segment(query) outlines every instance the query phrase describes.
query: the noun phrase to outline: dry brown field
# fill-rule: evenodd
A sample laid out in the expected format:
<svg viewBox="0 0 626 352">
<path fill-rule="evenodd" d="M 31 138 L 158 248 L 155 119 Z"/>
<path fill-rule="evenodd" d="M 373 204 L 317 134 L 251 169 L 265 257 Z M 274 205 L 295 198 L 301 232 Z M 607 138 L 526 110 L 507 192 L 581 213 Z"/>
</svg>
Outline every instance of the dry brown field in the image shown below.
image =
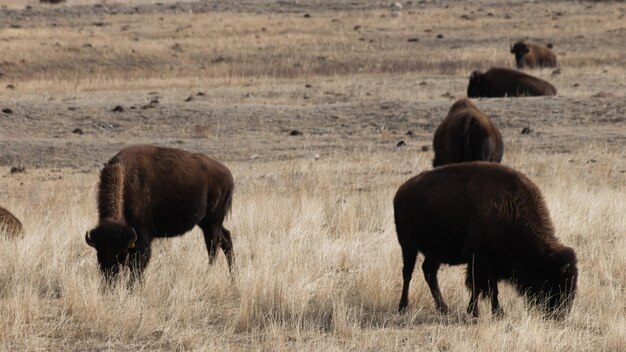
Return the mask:
<svg viewBox="0 0 626 352">
<path fill-rule="evenodd" d="M 58 6 L 31 0 L 0 0 L 0 203 L 24 222 L 25 236 L 13 240 L 0 235 L 0 350 L 158 351 L 162 350 L 461 351 L 626 351 L 626 41 L 626 5 L 622 2 L 518 1 L 413 1 L 393 10 L 386 1 L 271 0 L 177 2 L 169 0 L 69 0 Z M 545 320 L 506 284 L 500 294 L 506 317 L 493 319 L 484 300 L 480 319 L 471 319 L 464 313 L 469 297 L 462 267 L 442 267 L 439 278 L 451 314 L 438 315 L 417 261 L 407 314 L 396 313 L 401 287 L 401 255 L 394 228 L 392 198 L 400 183 L 432 166 L 432 134 L 455 99 L 465 95 L 469 73 L 494 66 L 515 67 L 509 44 L 526 37 L 541 43 L 553 43 L 560 68 L 531 71 L 557 87 L 557 97 L 478 99 L 474 101 L 501 129 L 505 144 L 504 164 L 524 172 L 542 189 L 560 241 L 576 249 L 579 260 L 579 290 L 571 314 L 562 321 Z M 233 236 L 238 272 L 231 281 L 222 253 L 211 268 L 199 228 L 179 238 L 156 241 L 143 285 L 131 290 L 122 285 L 103 291 L 94 250 L 85 244 L 83 234 L 97 223 L 95 198 L 99 167 L 124 146 L 148 143 L 202 152 L 229 165 L 237 182 L 233 208 L 226 224 Z"/>
</svg>

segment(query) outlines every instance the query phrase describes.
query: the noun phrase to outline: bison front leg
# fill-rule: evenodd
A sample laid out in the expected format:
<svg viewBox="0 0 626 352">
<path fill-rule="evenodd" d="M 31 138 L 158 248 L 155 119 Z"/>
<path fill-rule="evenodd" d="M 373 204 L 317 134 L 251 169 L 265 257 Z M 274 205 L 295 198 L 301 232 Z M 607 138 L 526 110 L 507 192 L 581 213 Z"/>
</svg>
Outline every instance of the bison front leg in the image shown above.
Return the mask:
<svg viewBox="0 0 626 352">
<path fill-rule="evenodd" d="M 142 282 L 143 278 L 143 272 L 148 264 L 151 258 L 151 249 L 149 244 L 147 245 L 138 245 L 134 251 L 129 252 L 129 267 L 131 275 L 131 281 L 137 281 Z"/>
</svg>

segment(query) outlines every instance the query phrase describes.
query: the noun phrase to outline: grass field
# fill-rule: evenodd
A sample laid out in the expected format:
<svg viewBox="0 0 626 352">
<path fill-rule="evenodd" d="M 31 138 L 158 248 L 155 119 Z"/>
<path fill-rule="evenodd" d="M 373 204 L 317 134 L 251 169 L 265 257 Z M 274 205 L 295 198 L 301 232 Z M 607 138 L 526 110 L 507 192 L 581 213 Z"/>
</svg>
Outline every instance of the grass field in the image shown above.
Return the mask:
<svg viewBox="0 0 626 352">
<path fill-rule="evenodd" d="M 626 345 L 626 46 L 625 6 L 617 2 L 415 2 L 393 11 L 383 2 L 278 1 L 203 2 L 70 0 L 56 7 L 31 1 L 8 0 L 0 5 L 0 108 L 12 111 L 0 113 L 0 203 L 20 218 L 26 230 L 23 239 L 0 238 L 0 350 L 139 350 L 518 351 L 625 351 Z M 464 313 L 469 297 L 462 267 L 442 267 L 439 281 L 452 313 L 439 316 L 418 264 L 412 283 L 409 310 L 404 316 L 396 313 L 401 287 L 401 256 L 393 221 L 392 198 L 400 183 L 432 165 L 431 135 L 456 97 L 463 97 L 471 70 L 515 65 L 508 45 L 524 37 L 555 45 L 560 68 L 531 71 L 557 86 L 558 97 L 485 99 L 474 101 L 501 129 L 505 144 L 504 164 L 524 172 L 542 189 L 560 241 L 576 250 L 579 260 L 579 290 L 571 314 L 563 321 L 545 320 L 506 284 L 500 294 L 506 317 L 491 319 L 486 301 L 481 302 L 483 315 L 474 321 Z M 83 234 L 97 223 L 95 198 L 99 167 L 124 145 L 150 143 L 203 152 L 224 162 L 233 172 L 236 184 L 233 209 L 224 226 L 232 231 L 238 272 L 232 281 L 222 253 L 211 268 L 199 228 L 182 237 L 154 242 L 152 260 L 142 287 L 102 290 L 94 249 L 85 244 Z M 25 166 L 25 173 L 10 173 L 13 166 Z M 296 128 L 303 136 L 288 136 Z"/>
</svg>

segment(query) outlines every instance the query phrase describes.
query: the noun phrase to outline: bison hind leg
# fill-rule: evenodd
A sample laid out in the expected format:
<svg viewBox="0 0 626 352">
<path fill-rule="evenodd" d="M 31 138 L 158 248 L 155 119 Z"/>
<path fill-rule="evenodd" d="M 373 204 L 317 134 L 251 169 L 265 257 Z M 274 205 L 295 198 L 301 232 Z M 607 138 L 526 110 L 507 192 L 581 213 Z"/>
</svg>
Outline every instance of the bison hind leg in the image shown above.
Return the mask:
<svg viewBox="0 0 626 352">
<path fill-rule="evenodd" d="M 217 254 L 217 249 L 221 248 L 226 257 L 228 267 L 230 272 L 232 273 L 234 268 L 234 254 L 232 240 L 230 231 L 223 227 L 221 221 L 217 224 L 207 217 L 200 222 L 199 225 L 203 232 L 206 247 L 208 252 L 209 264 L 211 265 L 215 262 Z"/>
<path fill-rule="evenodd" d="M 403 268 L 402 272 L 403 278 L 403 285 L 401 297 L 399 305 L 399 313 L 404 313 L 408 305 L 408 298 L 410 283 L 414 269 L 418 252 L 416 249 L 409 245 L 405 244 L 401 244 L 403 259 Z"/>
<path fill-rule="evenodd" d="M 429 257 L 426 257 L 422 265 L 422 269 L 424 274 L 425 279 L 428 285 L 435 302 L 436 307 L 438 311 L 444 314 L 448 313 L 449 309 L 444 300 L 439 287 L 437 274 L 441 263 L 430 259 Z"/>
<path fill-rule="evenodd" d="M 222 235 L 221 237 L 222 239 L 220 243 L 221 248 L 224 253 L 225 254 L 229 271 L 232 275 L 234 268 L 235 262 L 234 254 L 233 245 L 230 231 L 223 227 L 222 227 L 221 231 Z"/>
</svg>

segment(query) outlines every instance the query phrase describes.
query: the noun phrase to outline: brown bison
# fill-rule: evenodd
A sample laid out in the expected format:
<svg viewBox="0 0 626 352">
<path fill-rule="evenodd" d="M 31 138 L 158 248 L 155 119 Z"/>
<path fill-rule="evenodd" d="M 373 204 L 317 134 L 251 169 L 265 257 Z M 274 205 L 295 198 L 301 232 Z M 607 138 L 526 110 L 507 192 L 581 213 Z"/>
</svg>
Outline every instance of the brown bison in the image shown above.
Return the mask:
<svg viewBox="0 0 626 352">
<path fill-rule="evenodd" d="M 11 213 L 6 209 L 0 206 L 0 232 L 5 233 L 9 237 L 16 237 L 22 233 L 23 227 L 21 222 Z"/>
<path fill-rule="evenodd" d="M 543 46 L 523 41 L 517 41 L 511 48 L 511 53 L 515 55 L 516 65 L 519 70 L 526 67 L 530 68 L 551 67 L 556 67 L 557 63 L 555 54 L 551 50 L 553 44 L 548 44 L 547 46 Z"/>
<path fill-rule="evenodd" d="M 401 312 L 407 307 L 409 286 L 418 251 L 425 255 L 422 269 L 438 310 L 443 313 L 449 311 L 438 286 L 437 272 L 441 264 L 458 265 L 467 264 L 466 284 L 472 293 L 467 311 L 477 317 L 479 313 L 477 302 L 479 295 L 490 296 L 492 313 L 500 316 L 503 312 L 498 300 L 498 281 L 505 280 L 512 282 L 520 293 L 526 295 L 530 302 L 537 303 L 552 317 L 563 317 L 570 309 L 575 295 L 577 280 L 576 256 L 574 250 L 561 244 L 555 236 L 553 226 L 541 192 L 535 184 L 521 173 L 495 163 L 483 162 L 469 162 L 449 165 L 424 172 L 410 179 L 399 188 L 394 199 L 394 211 L 397 235 L 403 253 L 403 287 L 399 307 Z"/>
<path fill-rule="evenodd" d="M 545 81 L 518 71 L 504 68 L 492 68 L 484 73 L 475 71 L 471 74 L 467 90 L 467 95 L 472 98 L 481 97 L 498 97 L 535 96 L 551 96 L 556 95 L 556 90 L 554 86 Z"/>
<path fill-rule="evenodd" d="M 120 265 L 128 265 L 138 278 L 150 260 L 152 240 L 156 238 L 180 236 L 197 225 L 202 229 L 210 263 L 214 262 L 218 245 L 225 252 L 229 269 L 232 270 L 234 257 L 230 232 L 223 227 L 223 221 L 230 208 L 234 186 L 233 178 L 228 168 L 205 155 L 174 149 L 143 145 L 124 148 L 106 164 L 101 172 L 98 199 L 99 222 L 97 227 L 86 233 L 85 242 L 96 249 L 100 268 L 107 279 L 112 280 L 118 275 Z"/>
<path fill-rule="evenodd" d="M 502 159 L 504 146 L 500 132 L 487 116 L 480 111 L 469 99 L 463 98 L 454 103 L 450 109 L 447 116 L 438 127 L 434 135 L 433 146 L 435 157 L 433 161 L 433 167 L 437 167 L 442 165 L 467 161 L 490 161 L 499 163 Z"/>
</svg>

